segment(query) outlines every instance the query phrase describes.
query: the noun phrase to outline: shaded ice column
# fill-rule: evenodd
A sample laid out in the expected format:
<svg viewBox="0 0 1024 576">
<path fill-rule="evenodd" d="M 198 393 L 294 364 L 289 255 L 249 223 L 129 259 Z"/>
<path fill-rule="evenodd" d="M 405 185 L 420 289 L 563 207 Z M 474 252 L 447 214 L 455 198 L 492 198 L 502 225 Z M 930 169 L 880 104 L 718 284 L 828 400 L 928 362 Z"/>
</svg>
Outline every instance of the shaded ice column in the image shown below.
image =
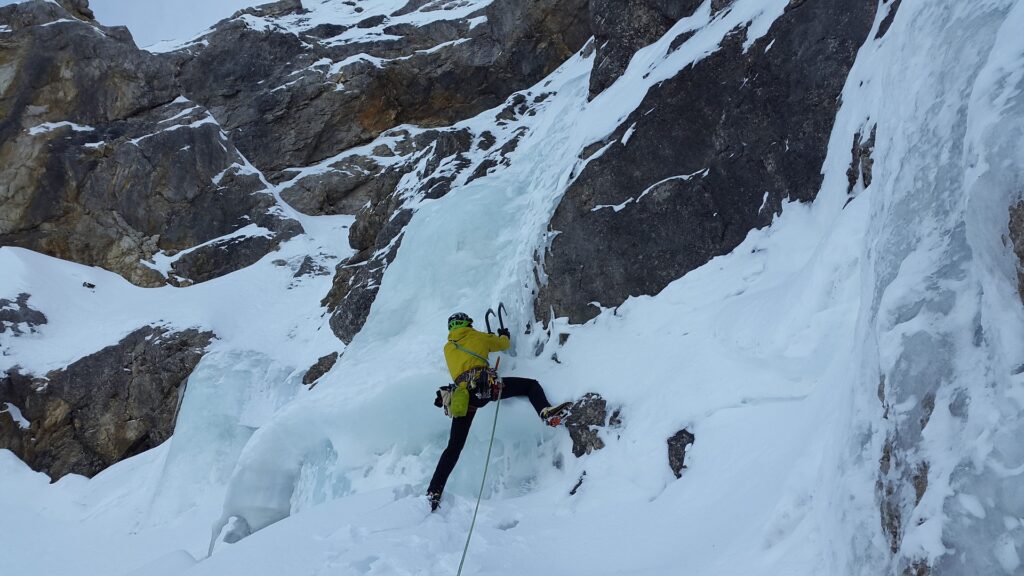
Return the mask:
<svg viewBox="0 0 1024 576">
<path fill-rule="evenodd" d="M 982 292 L 979 328 L 973 338 L 989 354 L 970 373 L 977 383 L 965 397 L 964 410 L 967 421 L 961 436 L 951 439 L 965 450 L 950 479 L 951 494 L 943 504 L 948 521 L 943 540 L 953 551 L 936 562 L 933 573 L 955 575 L 982 574 L 1023 574 L 1024 549 L 1024 311 L 1018 291 L 1017 261 L 1007 241 L 1009 206 L 1024 201 L 1024 35 L 1024 4 L 1016 2 L 995 35 L 995 44 L 974 85 L 969 111 L 964 161 L 967 167 L 964 181 L 967 194 L 967 237 L 976 257 L 973 264 Z"/>
<path fill-rule="evenodd" d="M 874 48 L 875 70 L 862 94 L 872 100 L 870 121 L 877 122 L 878 144 L 875 153 L 875 181 L 870 192 L 871 218 L 865 261 L 863 340 L 874 344 L 863 356 L 862 394 L 876 393 L 881 403 L 883 446 L 879 459 L 876 490 L 881 527 L 892 555 L 890 574 L 1018 574 L 1019 529 L 1005 518 L 1020 516 L 1020 495 L 979 496 L 996 475 L 989 459 L 993 456 L 993 437 L 1000 429 L 1020 426 L 1019 409 L 999 409 L 996 398 L 1010 382 L 1000 343 L 994 339 L 1007 321 L 1019 323 L 1020 301 L 1014 302 L 1010 313 L 994 316 L 991 311 L 1004 308 L 1009 276 L 990 272 L 1010 255 L 998 241 L 1006 226 L 1007 192 L 969 184 L 967 175 L 982 161 L 1005 167 L 1012 159 L 994 157 L 1007 151 L 968 149 L 977 107 L 986 105 L 978 93 L 996 88 L 981 71 L 1001 57 L 1006 29 L 1012 29 L 1011 1 L 950 3 L 904 0 L 892 28 Z M 981 522 L 1015 543 L 993 547 L 991 537 L 978 531 Z M 1005 110 L 999 122 L 1019 120 L 1019 111 Z M 1003 214 L 993 219 L 991 206 L 1002 203 Z M 979 206 L 970 206 L 976 195 Z"/>
<path fill-rule="evenodd" d="M 244 446 L 254 431 L 267 422 L 277 409 L 292 399 L 299 385 L 294 367 L 282 365 L 259 353 L 244 351 L 207 353 L 189 378 L 165 465 L 150 509 L 150 522 L 158 522 L 171 518 L 193 507 L 205 504 L 217 506 Z"/>
</svg>

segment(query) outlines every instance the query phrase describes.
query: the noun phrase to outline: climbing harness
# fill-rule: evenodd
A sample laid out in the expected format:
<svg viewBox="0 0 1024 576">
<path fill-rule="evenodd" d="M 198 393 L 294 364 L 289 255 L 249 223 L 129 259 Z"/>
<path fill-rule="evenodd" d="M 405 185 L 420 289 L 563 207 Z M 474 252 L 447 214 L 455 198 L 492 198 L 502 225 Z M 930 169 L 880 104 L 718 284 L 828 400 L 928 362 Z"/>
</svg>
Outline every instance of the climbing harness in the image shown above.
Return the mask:
<svg viewBox="0 0 1024 576">
<path fill-rule="evenodd" d="M 492 429 L 485 461 L 485 465 L 481 481 L 481 484 L 465 546 L 459 566 L 457 576 L 461 576 L 464 564 L 475 525 L 489 466 L 490 457 L 493 445 L 500 406 L 501 394 L 501 388 L 499 387 L 496 403 L 494 421 L 493 419 Z M 500 358 L 496 361 L 495 372 L 500 364 Z"/>
</svg>

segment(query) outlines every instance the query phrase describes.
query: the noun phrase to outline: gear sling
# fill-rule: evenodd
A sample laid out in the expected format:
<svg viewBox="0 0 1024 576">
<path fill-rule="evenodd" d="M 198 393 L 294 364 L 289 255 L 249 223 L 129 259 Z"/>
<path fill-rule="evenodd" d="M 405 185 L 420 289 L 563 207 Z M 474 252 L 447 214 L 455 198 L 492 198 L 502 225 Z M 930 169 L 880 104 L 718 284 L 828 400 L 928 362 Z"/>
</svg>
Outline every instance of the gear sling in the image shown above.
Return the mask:
<svg viewBox="0 0 1024 576">
<path fill-rule="evenodd" d="M 470 403 L 470 390 L 474 391 L 476 398 L 485 402 L 498 395 L 500 387 L 500 381 L 497 377 L 498 364 L 494 368 L 490 368 L 489 361 L 483 356 L 467 349 L 454 341 L 450 341 L 455 348 L 484 362 L 485 366 L 476 368 L 472 368 L 459 375 L 454 384 L 442 387 L 438 390 L 435 405 L 443 408 L 447 417 L 458 418 L 467 416 Z"/>
</svg>

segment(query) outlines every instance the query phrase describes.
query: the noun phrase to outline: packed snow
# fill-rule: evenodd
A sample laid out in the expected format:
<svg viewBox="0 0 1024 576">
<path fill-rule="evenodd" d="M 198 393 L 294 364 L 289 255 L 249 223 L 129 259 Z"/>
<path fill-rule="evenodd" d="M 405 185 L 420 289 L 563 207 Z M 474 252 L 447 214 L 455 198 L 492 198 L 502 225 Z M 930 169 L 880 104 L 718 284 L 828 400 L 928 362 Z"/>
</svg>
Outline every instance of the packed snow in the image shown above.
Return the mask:
<svg viewBox="0 0 1024 576">
<path fill-rule="evenodd" d="M 1012 249 L 1004 242 L 1008 204 L 1021 198 L 1024 148 L 1024 4 L 1007 0 L 967 3 L 905 0 L 885 37 L 868 36 L 845 88 L 815 203 L 786 203 L 770 228 L 752 232 L 739 247 L 672 283 L 658 295 L 632 298 L 583 325 L 532 326 L 533 254 L 546 243 L 546 226 L 562 193 L 581 166 L 579 150 L 611 133 L 640 104 L 647 89 L 715 50 L 725 33 L 746 23 L 749 47 L 786 8 L 786 0 L 737 0 L 730 10 L 712 17 L 709 1 L 661 40 L 638 52 L 622 80 L 588 103 L 590 59 L 578 54 L 528 94 L 555 93 L 522 126 L 527 127 L 510 163 L 435 200 L 409 198 L 416 210 L 363 329 L 312 391 L 297 384 L 304 369 L 323 354 L 341 349 L 318 305 L 331 277 L 292 278 L 293 267 L 310 253 L 331 262 L 351 254 L 345 238 L 351 217 L 307 217 L 281 206 L 307 230 L 250 268 L 188 288 L 138 289 L 114 274 L 7 247 L 0 249 L 0 298 L 27 292 L 50 321 L 28 336 L 1 335 L 0 371 L 16 365 L 41 374 L 112 343 L 143 323 L 212 328 L 219 337 L 188 382 L 174 437 L 162 446 L 110 468 L 91 480 L 69 475 L 55 484 L 0 450 L 0 529 L 5 535 L 4 573 L 102 575 L 455 574 L 474 506 L 495 407 L 482 410 L 436 515 L 421 496 L 447 438 L 449 420 L 431 404 L 435 388 L 448 382 L 441 352 L 447 315 L 461 309 L 477 318 L 501 300 L 509 307 L 514 347 L 502 357 L 502 373 L 538 378 L 554 402 L 598 391 L 621 413 L 622 425 L 601 431 L 605 449 L 576 459 L 564 430 L 545 428 L 521 399 L 503 401 L 484 500 L 466 565 L 468 573 L 500 576 L 560 571 L 569 574 L 804 576 L 898 574 L 901 566 L 922 558 L 946 574 L 1020 575 L 1024 541 L 1024 380 L 1024 325 Z M 905 535 L 895 556 L 879 524 L 879 457 L 892 437 L 902 458 L 926 460 L 928 488 L 919 504 L 905 494 Z M 851 140 L 877 125 L 873 182 L 847 195 Z M 668 468 L 665 439 L 685 427 L 697 436 L 680 479 Z M 927 429 L 913 433 L 925 396 L 934 402 Z M 490 110 L 462 124 L 475 130 L 495 129 Z M 324 3 L 312 16 L 338 18 L 344 3 Z M 296 171 L 296 178 L 322 171 L 343 155 Z M 676 33 L 697 32 L 674 52 L 668 48 Z"/>
</svg>

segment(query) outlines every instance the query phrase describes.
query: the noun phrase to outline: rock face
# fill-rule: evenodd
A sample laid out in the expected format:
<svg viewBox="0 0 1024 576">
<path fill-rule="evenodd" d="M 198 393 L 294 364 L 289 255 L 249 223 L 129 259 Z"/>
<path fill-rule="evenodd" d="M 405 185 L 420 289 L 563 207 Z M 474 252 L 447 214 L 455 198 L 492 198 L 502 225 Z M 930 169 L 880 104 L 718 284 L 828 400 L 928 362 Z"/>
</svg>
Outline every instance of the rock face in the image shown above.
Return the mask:
<svg viewBox="0 0 1024 576">
<path fill-rule="evenodd" d="M 590 34 L 585 1 L 498 0 L 476 11 L 459 11 L 467 3 L 412 2 L 394 13 L 352 14 L 349 23 L 312 26 L 311 10 L 323 9 L 287 1 L 243 11 L 222 23 L 196 43 L 169 55 L 184 94 L 208 107 L 249 159 L 272 180 L 281 182 L 281 197 L 306 214 L 356 214 L 357 220 L 350 230 L 350 242 L 358 254 L 337 266 L 332 290 L 324 299 L 335 334 L 347 344 L 361 328 L 374 301 L 381 277 L 401 246 L 401 232 L 413 214 L 409 207 L 418 199 L 443 197 L 457 178 L 466 181 L 503 162 L 518 140 L 518 134 L 476 134 L 467 129 L 428 127 L 449 125 L 499 104 L 515 91 L 536 83 L 582 46 Z M 507 104 L 502 124 L 511 124 L 531 105 L 522 99 Z M 417 181 L 400 187 L 402 177 L 416 171 Z M 486 151 L 482 163 L 470 158 L 473 151 Z M 413 123 L 429 129 L 397 128 L 393 126 Z M 221 80 L 215 84 L 207 81 L 211 73 Z"/>
<path fill-rule="evenodd" d="M 43 313 L 30 307 L 28 303 L 30 295 L 26 293 L 20 293 L 14 301 L 7 299 L 0 299 L 0 334 L 10 330 L 15 336 L 34 332 L 36 327 L 47 323 L 47 319 Z"/>
<path fill-rule="evenodd" d="M 92 476 L 114 463 L 158 445 L 169 438 L 174 428 L 177 407 L 184 383 L 201 358 L 214 334 L 192 330 L 174 333 L 161 328 L 147 326 L 128 335 L 120 342 L 43 377 L 33 377 L 12 369 L 0 379 L 0 403 L 12 403 L 32 425 L 25 430 L 6 412 L 0 412 L 0 448 L 10 449 L 33 469 L 45 472 L 54 480 L 71 473 Z"/>
<path fill-rule="evenodd" d="M 693 13 L 701 4 L 701 0 L 597 0 L 590 0 L 589 7 L 592 30 L 597 48 L 597 53 L 590 80 L 590 97 L 594 96 L 610 86 L 625 70 L 631 58 L 638 50 L 660 38 L 680 19 Z"/>
<path fill-rule="evenodd" d="M 575 456 L 580 457 L 606 447 L 599 434 L 598 429 L 610 424 L 616 426 L 620 424 L 619 416 L 616 410 L 609 419 L 606 399 L 595 393 L 587 393 L 570 408 L 571 414 L 566 418 L 565 423 L 573 443 L 572 451 Z"/>
<path fill-rule="evenodd" d="M 1009 216 L 1009 240 L 1012 244 L 1013 250 L 1018 260 L 1017 266 L 1018 286 L 1018 292 L 1023 302 L 1024 300 L 1024 200 L 1017 202 L 1010 207 Z"/>
<path fill-rule="evenodd" d="M 407 123 L 427 127 L 446 126 L 497 105 L 511 93 L 539 81 L 583 45 L 590 34 L 584 0 L 498 0 L 476 11 L 465 13 L 465 3 L 411 1 L 403 8 L 392 13 L 358 12 L 334 16 L 341 24 L 315 24 L 307 10 L 327 10 L 313 3 L 283 2 L 246 10 L 221 23 L 194 44 L 172 55 L 184 94 L 208 107 L 234 137 L 238 148 L 274 181 L 282 178 L 284 168 L 307 166 L 374 139 L 385 130 Z"/>
<path fill-rule="evenodd" d="M 650 295 L 714 257 L 732 251 L 752 229 L 768 225 L 786 200 L 812 201 L 822 182 L 820 173 L 840 94 L 858 48 L 867 39 L 877 3 L 824 0 L 817 2 L 792 2 L 766 35 L 744 52 L 745 29 L 736 29 L 723 41 L 721 49 L 650 90 L 641 105 L 606 142 L 610 144 L 601 156 L 590 162 L 564 195 L 549 227 L 558 232 L 542 262 L 547 281 L 536 301 L 536 315 L 545 319 L 549 309 L 577 324 L 593 317 L 600 311 L 591 302 L 613 307 L 632 295 Z M 624 205 L 619 211 L 597 207 Z M 632 130 L 631 137 L 623 144 L 625 131 Z M 653 3 L 642 10 L 653 15 Z"/>
<path fill-rule="evenodd" d="M 83 264 L 103 266 L 142 286 L 198 282 L 244 267 L 302 229 L 295 221 L 282 217 L 272 195 L 258 192 L 265 187 L 258 174 L 234 148 L 228 136 L 206 109 L 180 96 L 169 61 L 137 49 L 126 29 L 102 27 L 89 19 L 88 3 L 84 1 L 67 3 L 71 12 L 52 2 L 29 2 L 0 8 L 0 25 L 10 30 L 0 35 L 0 204 L 0 245 L 20 246 Z M 160 272 L 144 263 L 158 254 L 169 257 L 199 245 L 204 245 L 170 261 L 169 269 Z M 225 250 L 216 239 L 233 233 L 231 250 Z"/>
</svg>

